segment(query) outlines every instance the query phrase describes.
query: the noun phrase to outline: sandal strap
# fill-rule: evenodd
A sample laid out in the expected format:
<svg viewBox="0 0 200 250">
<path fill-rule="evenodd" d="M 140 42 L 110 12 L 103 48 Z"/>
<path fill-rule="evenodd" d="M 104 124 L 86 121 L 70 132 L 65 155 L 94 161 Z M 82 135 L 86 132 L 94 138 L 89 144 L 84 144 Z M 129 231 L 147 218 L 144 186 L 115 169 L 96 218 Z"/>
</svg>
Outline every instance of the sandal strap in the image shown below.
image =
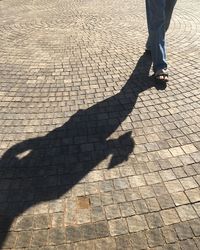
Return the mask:
<svg viewBox="0 0 200 250">
<path fill-rule="evenodd" d="M 164 76 L 168 77 L 168 70 L 165 68 L 163 69 L 158 70 L 155 74 L 155 77 Z"/>
</svg>

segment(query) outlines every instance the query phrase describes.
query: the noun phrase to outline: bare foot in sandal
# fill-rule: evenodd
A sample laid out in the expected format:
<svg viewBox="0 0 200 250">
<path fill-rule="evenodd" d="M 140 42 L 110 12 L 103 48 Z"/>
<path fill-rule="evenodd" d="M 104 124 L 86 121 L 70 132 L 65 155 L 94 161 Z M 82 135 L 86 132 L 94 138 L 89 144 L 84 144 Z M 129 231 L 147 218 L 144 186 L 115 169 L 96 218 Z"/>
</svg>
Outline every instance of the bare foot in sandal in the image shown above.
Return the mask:
<svg viewBox="0 0 200 250">
<path fill-rule="evenodd" d="M 169 81 L 168 76 L 169 78 L 168 73 L 168 72 L 167 68 L 162 69 L 157 71 L 156 72 L 154 75 L 155 80 L 160 83 L 165 83 Z"/>
</svg>

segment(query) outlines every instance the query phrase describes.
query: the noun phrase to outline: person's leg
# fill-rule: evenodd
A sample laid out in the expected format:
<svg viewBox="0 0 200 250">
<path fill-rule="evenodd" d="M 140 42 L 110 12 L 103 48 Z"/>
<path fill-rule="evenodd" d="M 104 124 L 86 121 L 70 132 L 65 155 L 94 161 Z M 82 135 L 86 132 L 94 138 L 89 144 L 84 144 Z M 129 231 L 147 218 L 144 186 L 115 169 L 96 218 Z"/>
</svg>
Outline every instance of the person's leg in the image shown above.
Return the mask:
<svg viewBox="0 0 200 250">
<path fill-rule="evenodd" d="M 165 45 L 165 12 L 166 0 L 146 0 L 147 21 L 148 25 L 149 37 L 147 43 L 147 48 L 151 50 L 152 59 L 153 63 L 153 68 L 154 72 L 156 72 L 162 69 L 167 68 L 166 56 Z"/>
<path fill-rule="evenodd" d="M 177 1 L 178 0 L 166 0 L 165 13 L 165 30 L 167 31 L 169 27 L 170 23 L 173 10 L 175 5 Z"/>
</svg>

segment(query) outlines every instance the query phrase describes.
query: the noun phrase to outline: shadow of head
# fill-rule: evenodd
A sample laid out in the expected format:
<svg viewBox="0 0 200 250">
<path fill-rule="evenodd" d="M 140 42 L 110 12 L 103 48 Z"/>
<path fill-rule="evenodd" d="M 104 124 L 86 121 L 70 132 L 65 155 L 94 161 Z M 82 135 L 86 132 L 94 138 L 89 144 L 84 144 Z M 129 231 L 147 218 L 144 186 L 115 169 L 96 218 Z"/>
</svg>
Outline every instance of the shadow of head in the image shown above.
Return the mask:
<svg viewBox="0 0 200 250">
<path fill-rule="evenodd" d="M 108 166 L 108 169 L 114 168 L 116 166 L 128 160 L 129 156 L 133 151 L 134 147 L 134 141 L 131 137 L 132 132 L 130 131 L 121 136 L 116 140 L 112 140 L 107 143 L 114 144 L 111 148 L 116 149 L 115 144 L 120 145 L 121 145 L 120 150 L 120 155 L 119 152 L 117 150 L 113 150 L 113 152 L 111 160 Z"/>
</svg>

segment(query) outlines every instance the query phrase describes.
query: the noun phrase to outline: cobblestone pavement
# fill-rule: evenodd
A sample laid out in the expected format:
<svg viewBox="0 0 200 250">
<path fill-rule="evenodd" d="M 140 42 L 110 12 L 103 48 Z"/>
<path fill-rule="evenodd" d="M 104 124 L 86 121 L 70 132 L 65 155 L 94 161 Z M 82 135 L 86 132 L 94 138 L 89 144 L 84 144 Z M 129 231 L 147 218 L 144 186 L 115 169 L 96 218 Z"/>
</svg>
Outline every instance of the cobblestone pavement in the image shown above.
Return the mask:
<svg viewBox="0 0 200 250">
<path fill-rule="evenodd" d="M 0 199 L 0 244 L 2 249 L 88 249 L 152 249 L 156 250 L 167 249 L 200 249 L 200 97 L 199 89 L 200 65 L 200 13 L 199 0 L 182 0 L 178 1 L 170 29 L 167 36 L 168 44 L 168 58 L 171 75 L 171 80 L 167 86 L 157 86 L 148 75 L 152 60 L 147 55 L 143 55 L 146 36 L 145 1 L 136 0 L 0 0 L 0 6 Z"/>
</svg>

